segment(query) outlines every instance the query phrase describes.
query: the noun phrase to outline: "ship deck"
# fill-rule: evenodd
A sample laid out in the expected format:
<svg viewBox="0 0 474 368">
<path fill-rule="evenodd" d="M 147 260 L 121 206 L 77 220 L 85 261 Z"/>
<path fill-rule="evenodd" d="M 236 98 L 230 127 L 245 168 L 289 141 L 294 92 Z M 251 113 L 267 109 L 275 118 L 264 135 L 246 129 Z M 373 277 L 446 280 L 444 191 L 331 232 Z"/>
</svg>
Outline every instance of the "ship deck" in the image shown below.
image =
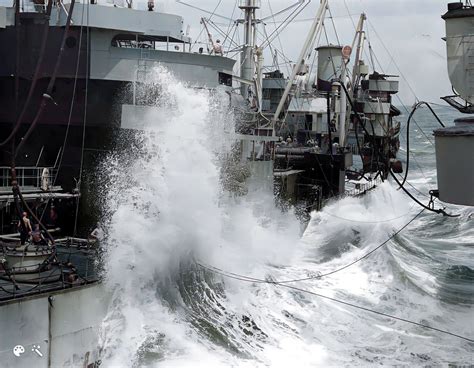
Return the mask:
<svg viewBox="0 0 474 368">
<path fill-rule="evenodd" d="M 57 243 L 57 256 L 60 261 L 66 263 L 72 263 L 77 271 L 78 278 L 75 282 L 71 283 L 61 280 L 55 282 L 34 284 L 19 283 L 13 284 L 11 281 L 0 279 L 0 303 L 15 299 L 19 299 L 35 295 L 49 293 L 61 290 L 80 288 L 90 284 L 100 282 L 100 270 L 99 263 L 100 253 L 97 248 L 88 246 L 84 241 L 78 241 L 81 239 L 66 238 Z"/>
</svg>

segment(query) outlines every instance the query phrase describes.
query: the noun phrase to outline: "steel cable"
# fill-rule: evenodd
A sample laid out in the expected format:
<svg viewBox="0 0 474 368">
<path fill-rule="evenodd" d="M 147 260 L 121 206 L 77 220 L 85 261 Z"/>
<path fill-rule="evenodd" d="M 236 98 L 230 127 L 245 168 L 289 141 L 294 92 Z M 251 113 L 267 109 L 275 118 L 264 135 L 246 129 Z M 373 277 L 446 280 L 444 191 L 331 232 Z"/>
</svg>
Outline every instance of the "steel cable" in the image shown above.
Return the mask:
<svg viewBox="0 0 474 368">
<path fill-rule="evenodd" d="M 426 329 L 434 331 L 454 337 L 464 340 L 471 343 L 474 343 L 474 339 L 455 333 L 435 327 L 396 316 L 352 303 L 331 297 L 298 287 L 255 278 L 247 277 L 247 276 L 229 273 L 216 267 L 204 265 L 200 263 L 197 263 L 201 268 L 213 273 L 229 278 L 245 282 L 267 284 L 278 286 L 297 291 L 308 294 L 334 302 L 381 316 L 403 322 L 417 326 Z"/>
</svg>

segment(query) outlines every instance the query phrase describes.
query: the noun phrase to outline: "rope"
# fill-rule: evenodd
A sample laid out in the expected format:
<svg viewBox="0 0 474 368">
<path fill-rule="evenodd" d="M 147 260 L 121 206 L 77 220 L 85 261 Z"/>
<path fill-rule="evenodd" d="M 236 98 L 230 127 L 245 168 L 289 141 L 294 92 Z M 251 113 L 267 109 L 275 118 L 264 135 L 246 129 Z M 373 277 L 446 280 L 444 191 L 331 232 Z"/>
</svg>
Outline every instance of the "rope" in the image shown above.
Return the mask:
<svg viewBox="0 0 474 368">
<path fill-rule="evenodd" d="M 82 46 L 83 30 L 84 7 L 82 7 L 81 23 L 80 30 L 78 49 L 78 54 L 76 64 L 75 76 L 74 81 L 71 101 L 66 131 L 61 153 L 58 165 L 58 169 L 53 182 L 53 187 L 57 180 L 59 174 L 59 170 L 62 164 L 63 158 L 71 123 L 73 110 L 74 106 L 77 87 L 77 83 L 79 71 L 81 51 Z"/>
<path fill-rule="evenodd" d="M 372 221 L 365 221 L 357 220 L 341 217 L 337 215 L 335 215 L 326 211 L 321 212 L 332 217 L 342 220 L 355 223 L 368 224 L 373 224 L 386 223 L 391 222 L 405 217 L 411 212 L 408 212 L 404 214 L 397 217 L 392 218 L 384 220 Z"/>
<path fill-rule="evenodd" d="M 67 126 L 64 139 L 58 164 L 58 168 L 52 184 L 53 188 L 57 181 L 62 163 L 68 137 L 72 118 L 73 108 L 74 108 L 77 85 L 78 76 L 80 63 L 80 58 L 82 45 L 83 27 L 84 11 L 84 7 L 82 7 L 81 23 L 80 30 L 78 50 L 78 54 L 76 64 L 75 76 L 69 113 Z M 42 221 L 50 200 L 50 199 L 49 197 L 41 215 L 40 218 Z"/>
<path fill-rule="evenodd" d="M 45 21 L 41 46 L 39 56 L 37 60 L 35 71 L 30 87 L 25 103 L 21 112 L 12 131 L 8 137 L 4 141 L 0 143 L 0 147 L 6 145 L 15 135 L 20 127 L 27 109 L 30 104 L 37 83 L 39 79 L 44 56 L 47 43 L 48 36 L 49 30 L 49 19 L 51 12 L 53 0 L 49 0 L 47 7 Z M 17 24 L 16 26 L 18 27 L 21 25 Z M 12 152 L 13 157 L 15 152 Z"/>
<path fill-rule="evenodd" d="M 403 79 L 409 88 L 415 98 L 416 102 L 418 102 L 419 101 L 417 96 L 414 90 L 409 82 L 399 67 L 391 53 L 389 51 L 382 39 L 379 35 L 373 24 L 368 20 L 367 21 L 367 22 L 372 28 L 376 36 L 379 40 L 385 51 L 388 55 Z"/>
<path fill-rule="evenodd" d="M 22 195 L 16 179 L 15 160 L 23 145 L 34 130 L 45 107 L 47 99 L 52 99 L 50 95 L 52 92 L 56 79 L 58 70 L 60 65 L 71 23 L 72 15 L 75 3 L 75 0 L 72 0 L 66 22 L 65 28 L 62 36 L 59 53 L 49 82 L 45 93 L 43 94 L 40 106 L 29 128 L 17 147 L 12 153 L 12 162 L 11 166 L 12 180 L 12 189 L 14 194 L 17 211 L 19 211 L 19 206 L 17 202 L 17 196 L 20 198 L 23 205 L 30 214 L 37 222 L 46 233 L 54 245 L 54 239 L 42 222 L 30 208 Z M 48 1 L 48 10 L 47 14 L 49 15 L 51 11 L 52 1 Z M 21 123 L 21 115 L 17 123 Z M 47 39 L 47 32 L 43 39 Z M 26 108 L 27 100 L 24 107 L 24 111 Z M 42 60 L 42 54 L 39 59 Z M 42 53 L 45 52 L 43 48 Z M 23 228 L 23 223 L 21 220 L 22 226 Z M 39 66 L 42 63 L 38 63 Z"/>
<path fill-rule="evenodd" d="M 372 149 L 376 151 L 380 157 L 381 161 L 385 164 L 389 170 L 388 160 L 382 156 L 382 152 L 375 138 L 375 134 L 373 125 L 371 120 L 369 120 L 373 131 L 373 135 L 370 134 L 365 127 L 359 114 L 356 109 L 353 101 L 344 83 L 342 81 L 341 85 L 342 89 L 343 89 L 352 110 L 356 117 L 358 123 L 364 130 L 365 134 L 372 137 Z M 377 171 L 382 173 L 382 169 L 380 167 L 380 160 L 377 158 Z M 360 150 L 360 144 L 359 146 L 357 131 L 358 127 L 355 127 L 356 137 L 358 148 Z M 362 154 L 360 151 L 359 153 L 362 159 Z M 383 181 L 385 176 L 381 175 Z M 370 158 L 373 159 L 373 153 Z M 372 161 L 371 164 L 372 167 Z"/>
<path fill-rule="evenodd" d="M 264 42 L 263 42 L 261 47 L 264 48 L 266 47 L 266 43 L 271 43 L 276 36 L 274 36 L 274 34 L 278 35 L 307 7 L 310 3 L 310 1 L 304 4 L 303 3 L 299 6 L 283 20 L 283 22 L 277 27 L 275 29 Z"/>
<path fill-rule="evenodd" d="M 389 166 L 387 165 L 388 171 L 403 191 L 414 201 L 423 208 L 429 211 L 449 217 L 458 217 L 461 215 L 452 215 L 445 212 L 444 209 L 436 209 L 432 208 L 433 201 L 430 201 L 430 204 L 427 206 L 414 197 L 404 186 L 398 179 Z M 353 103 L 343 82 L 341 85 L 343 89 L 346 94 L 351 107 L 360 123 L 361 123 L 360 117 L 355 108 Z M 379 155 L 383 163 L 385 159 L 382 155 L 381 151 L 377 149 Z M 379 165 L 379 161 L 377 159 L 378 171 L 381 172 Z M 366 134 L 369 134 L 363 125 L 362 125 Z M 376 144 L 375 138 L 373 143 Z M 440 124 L 443 124 L 439 119 Z M 378 149 L 378 146 L 374 147 Z M 373 124 L 372 127 L 373 130 Z M 407 155 L 408 158 L 408 152 Z"/>
<path fill-rule="evenodd" d="M 271 283 L 278 285 L 281 285 L 289 283 L 305 281 L 311 280 L 318 279 L 329 276 L 342 271 L 356 264 L 365 259 L 388 243 L 388 242 L 392 240 L 399 234 L 424 212 L 424 209 L 417 214 L 408 222 L 400 228 L 394 233 L 386 240 L 382 243 L 367 253 L 363 256 L 348 264 L 344 266 L 331 271 L 324 274 L 319 274 L 314 276 L 302 278 L 286 280 L 278 281 L 272 281 Z M 230 274 L 235 275 L 234 273 L 228 272 Z"/>
<path fill-rule="evenodd" d="M 216 11 L 220 5 L 222 1 L 223 0 L 220 0 L 214 9 L 212 13 L 210 13 L 210 17 L 208 19 L 209 22 L 214 15 L 215 15 L 219 17 L 221 16 L 215 14 Z M 204 30 L 204 28 L 202 28 L 200 32 L 196 38 L 196 40 L 194 44 L 196 44 L 197 41 L 202 34 Z M 184 3 L 180 1 L 178 1 L 179 4 L 187 6 L 194 8 L 196 8 L 196 7 L 189 4 Z M 202 11 L 204 9 L 201 9 L 197 8 Z M 205 12 L 209 13 L 210 12 L 205 11 Z M 192 45 L 191 48 L 192 50 Z"/>
<path fill-rule="evenodd" d="M 330 8 L 328 4 L 328 6 L 327 8 L 330 16 L 329 17 L 331 20 L 333 27 L 335 35 L 337 42 L 338 46 L 339 45 L 341 44 L 339 39 L 336 27 L 332 13 Z"/>
<path fill-rule="evenodd" d="M 464 340 L 468 342 L 474 343 L 474 339 L 463 336 L 459 334 L 417 322 L 400 317 L 378 311 L 338 299 L 324 295 L 294 286 L 276 283 L 271 281 L 248 277 L 247 276 L 229 273 L 216 267 L 210 266 L 206 266 L 200 263 L 196 263 L 202 268 L 219 275 L 229 278 L 245 282 L 267 284 L 278 286 L 297 291 L 325 299 L 354 308 L 385 317 L 403 322 L 451 336 Z"/>
<path fill-rule="evenodd" d="M 86 64 L 85 96 L 84 114 L 83 121 L 82 141 L 81 152 L 80 168 L 78 184 L 79 188 L 80 188 L 82 184 L 82 180 L 84 157 L 85 138 L 86 132 L 87 111 L 88 99 L 88 90 L 89 72 L 90 74 L 89 65 L 89 61 Z M 87 42 L 86 59 L 89 60 L 90 41 L 89 12 L 89 7 L 90 1 L 87 4 L 87 32 L 86 34 L 87 38 Z M 80 201 L 80 197 L 81 196 L 77 197 L 75 213 L 74 229 L 73 234 L 76 235 Z"/>
<path fill-rule="evenodd" d="M 45 93 L 43 93 L 41 101 L 40 106 L 35 117 L 27 131 L 24 136 L 21 140 L 13 154 L 12 162 L 14 167 L 14 162 L 16 157 L 27 140 L 28 138 L 34 130 L 45 107 L 48 100 L 53 101 L 51 96 L 57 76 L 57 75 L 62 58 L 67 37 L 70 29 L 73 11 L 74 10 L 75 0 L 71 0 L 69 11 L 67 19 L 60 46 L 60 50 L 49 82 Z"/>
<path fill-rule="evenodd" d="M 269 10 L 270 10 L 273 21 L 275 22 L 275 17 L 271 6 L 270 0 L 268 0 L 268 2 Z M 281 51 L 282 50 L 284 49 L 279 32 L 277 35 L 277 39 L 279 43 Z M 287 65 L 286 63 L 286 67 L 288 75 L 292 74 L 291 73 L 291 71 L 288 63 Z M 269 35 L 266 31 L 265 25 L 264 28 L 265 33 L 266 37 L 266 41 L 267 40 L 269 39 Z M 269 42 L 269 45 L 271 51 L 271 42 Z M 280 69 L 279 66 L 280 65 L 277 65 L 277 69 Z M 275 31 L 277 27 L 275 23 Z"/>
<path fill-rule="evenodd" d="M 417 214 L 408 222 L 400 228 L 394 233 L 386 240 L 375 248 L 371 250 L 361 257 L 348 264 L 344 266 L 329 272 L 315 276 L 297 279 L 281 281 L 277 282 L 277 284 L 291 283 L 296 282 L 305 281 L 315 279 L 320 279 L 334 274 L 342 271 L 356 264 L 365 259 L 391 241 L 407 227 L 424 212 L 424 209 Z"/>
<path fill-rule="evenodd" d="M 389 169 L 389 172 L 393 178 L 404 192 L 414 201 L 423 208 L 429 211 L 439 214 L 443 214 L 444 216 L 451 217 L 457 217 L 461 216 L 459 214 L 455 215 L 452 215 L 445 212 L 444 209 L 435 209 L 429 206 L 425 205 L 410 193 L 398 179 L 391 169 Z M 432 201 L 430 201 L 430 206 L 432 203 Z"/>
<path fill-rule="evenodd" d="M 224 39 L 222 42 L 223 46 L 229 37 L 231 32 L 234 27 L 237 27 L 235 22 L 233 20 L 234 14 L 237 7 L 237 0 L 236 0 L 234 4 L 234 7 L 231 16 L 231 18 L 228 25 L 226 34 Z M 234 37 L 230 38 L 232 44 L 233 38 Z M 213 22 L 216 24 L 218 23 Z"/>
<path fill-rule="evenodd" d="M 410 156 L 410 145 L 409 147 L 410 142 L 409 138 L 410 130 L 410 123 L 412 118 L 414 114 L 417 110 L 419 108 L 423 105 L 426 105 L 442 127 L 446 127 L 445 126 L 438 116 L 427 102 L 421 101 L 417 103 L 416 103 L 413 108 L 408 118 L 406 125 L 406 143 L 407 147 L 406 168 L 405 172 L 401 185 L 402 187 L 405 183 L 408 177 L 409 170 Z"/>
</svg>

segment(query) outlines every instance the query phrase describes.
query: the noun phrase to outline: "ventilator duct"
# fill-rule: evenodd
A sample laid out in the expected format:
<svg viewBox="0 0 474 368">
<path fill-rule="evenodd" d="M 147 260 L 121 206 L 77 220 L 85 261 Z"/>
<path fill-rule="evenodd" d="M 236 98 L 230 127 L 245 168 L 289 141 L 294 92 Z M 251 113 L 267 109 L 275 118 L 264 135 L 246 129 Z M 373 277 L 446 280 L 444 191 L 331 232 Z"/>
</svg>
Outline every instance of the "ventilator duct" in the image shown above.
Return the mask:
<svg viewBox="0 0 474 368">
<path fill-rule="evenodd" d="M 334 45 L 329 45 L 327 46 L 322 46 L 317 48 L 318 54 L 318 65 L 317 88 L 319 91 L 330 92 L 332 88 L 332 81 L 339 78 L 341 74 L 343 63 L 342 46 Z"/>
</svg>

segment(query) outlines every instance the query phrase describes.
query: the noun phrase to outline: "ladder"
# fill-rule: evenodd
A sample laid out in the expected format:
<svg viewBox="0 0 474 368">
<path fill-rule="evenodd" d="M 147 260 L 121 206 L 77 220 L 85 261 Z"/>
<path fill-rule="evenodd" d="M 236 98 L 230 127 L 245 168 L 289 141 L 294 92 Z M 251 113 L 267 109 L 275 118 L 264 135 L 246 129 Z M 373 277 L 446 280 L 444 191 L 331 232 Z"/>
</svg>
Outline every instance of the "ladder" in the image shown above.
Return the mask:
<svg viewBox="0 0 474 368">
<path fill-rule="evenodd" d="M 151 59 L 150 58 L 150 52 L 149 48 L 141 47 L 140 50 L 140 56 L 138 60 L 138 65 L 136 75 L 136 79 L 133 84 L 133 104 L 136 105 L 137 83 L 141 83 L 142 84 L 146 82 L 148 74 L 149 74 L 147 60 Z"/>
<path fill-rule="evenodd" d="M 150 57 L 150 50 L 147 48 L 142 48 L 144 47 L 140 48 L 140 57 L 138 61 L 137 76 L 137 82 L 144 83 L 146 80 L 148 73 L 148 68 L 147 61 Z"/>
</svg>

